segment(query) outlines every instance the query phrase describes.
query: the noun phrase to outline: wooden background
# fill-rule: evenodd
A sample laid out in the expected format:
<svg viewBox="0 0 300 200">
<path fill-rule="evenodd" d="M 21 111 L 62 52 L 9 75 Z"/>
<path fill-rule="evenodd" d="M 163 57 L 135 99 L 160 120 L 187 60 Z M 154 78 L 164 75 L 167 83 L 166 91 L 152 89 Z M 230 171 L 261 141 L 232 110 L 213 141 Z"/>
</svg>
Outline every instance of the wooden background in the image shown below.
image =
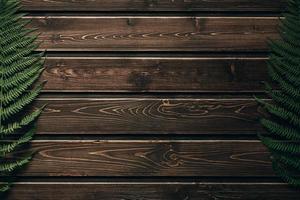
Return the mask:
<svg viewBox="0 0 300 200">
<path fill-rule="evenodd" d="M 287 4 L 284 0 L 95 0 L 23 0 L 23 10 L 29 13 L 28 18 L 32 19 L 31 27 L 39 28 L 42 44 L 39 49 L 47 51 L 46 69 L 41 78 L 48 80 L 43 93 L 37 101 L 37 105 L 49 104 L 38 122 L 38 132 L 31 148 L 37 152 L 32 162 L 21 174 L 16 185 L 7 198 L 9 200 L 154 200 L 234 200 L 238 199 L 249 200 L 294 200 L 299 199 L 300 193 L 290 188 L 273 174 L 267 149 L 257 140 L 256 133 L 265 133 L 257 119 L 262 112 L 255 102 L 253 95 L 264 97 L 262 82 L 268 79 L 266 65 L 268 52 L 267 40 L 278 38 L 277 28 L 278 18 Z"/>
</svg>

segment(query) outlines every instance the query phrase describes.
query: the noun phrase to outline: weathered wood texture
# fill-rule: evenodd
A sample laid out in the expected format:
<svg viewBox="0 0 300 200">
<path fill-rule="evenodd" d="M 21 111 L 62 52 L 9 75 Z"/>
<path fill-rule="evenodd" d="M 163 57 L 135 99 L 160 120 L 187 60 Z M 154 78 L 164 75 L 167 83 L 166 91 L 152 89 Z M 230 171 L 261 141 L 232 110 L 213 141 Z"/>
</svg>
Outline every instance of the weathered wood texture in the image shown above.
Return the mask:
<svg viewBox="0 0 300 200">
<path fill-rule="evenodd" d="M 67 141 L 37 141 L 32 143 L 32 149 L 36 154 L 26 170 L 20 175 L 25 176 L 76 176 L 111 177 L 152 177 L 150 176 L 163 177 L 242 177 L 265 176 L 274 177 L 271 167 L 268 150 L 259 141 L 233 140 L 235 141 L 193 140 L 194 141 L 186 140 L 125 140 L 75 141 L 69 140 Z"/>
<path fill-rule="evenodd" d="M 88 17 L 80 16 L 47 16 L 45 17 L 33 17 L 31 26 L 39 29 L 41 33 L 39 39 L 43 41 L 40 48 L 50 51 L 190 51 L 194 52 L 205 51 L 217 52 L 230 51 L 243 51 L 247 52 L 267 50 L 267 39 L 274 39 L 278 37 L 277 28 L 279 19 L 275 17 L 169 17 L 154 17 L 136 16 L 122 17 L 118 16 L 112 17 L 108 17 L 104 16 L 100 17 L 92 16 Z"/>
<path fill-rule="evenodd" d="M 98 57 L 94 58 L 88 57 L 70 57 L 49 57 L 46 61 L 46 68 L 41 79 L 48 81 L 44 89 L 47 91 L 64 92 L 74 91 L 79 92 L 95 91 L 100 92 L 146 92 L 208 92 L 216 92 L 220 91 L 225 92 L 245 92 L 262 91 L 263 87 L 262 82 L 268 79 L 266 62 L 266 58 L 228 57 L 219 58 L 209 57 L 186 57 L 182 58 L 160 57 Z"/>
<path fill-rule="evenodd" d="M 13 189 L 10 197 L 6 200 L 52 200 L 56 199 L 71 200 L 121 200 L 195 200 L 220 200 L 218 199 L 235 200 L 239 199 L 248 200 L 256 200 L 260 199 L 269 200 L 281 200 L 285 199 L 292 200 L 299 200 L 299 191 L 293 190 L 284 184 L 272 183 L 200 183 L 189 182 L 185 183 L 176 183 L 171 182 L 165 183 L 99 183 L 95 182 L 85 183 L 74 183 L 70 182 L 68 183 L 18 183 Z"/>
<path fill-rule="evenodd" d="M 22 0 L 23 6 L 24 6 L 23 10 L 30 11 L 187 11 L 209 11 L 213 12 L 218 11 L 240 11 L 238 12 L 247 11 L 276 12 L 284 10 L 286 4 L 286 0 L 224 0 L 220 1 L 212 0 L 192 0 L 188 1 L 184 0 L 178 0 L 174 1 L 166 0 L 112 0 L 92 0 L 94 1 L 86 0 L 79 1 L 69 0 L 54 0 L 50 1 L 42 0 Z"/>
<path fill-rule="evenodd" d="M 41 33 L 38 39 L 42 42 L 40 49 L 49 52 L 41 79 L 48 81 L 44 89 L 44 93 L 33 106 L 48 104 L 38 122 L 37 138 L 28 146 L 36 153 L 32 161 L 19 175 L 24 182 L 18 182 L 5 200 L 142 200 L 234 200 L 238 199 L 253 200 L 261 199 L 266 200 L 299 199 L 300 193 L 283 184 L 271 182 L 261 183 L 261 179 L 277 181 L 271 166 L 270 154 L 260 141 L 244 139 L 253 138 L 258 133 L 265 133 L 258 121 L 259 117 L 263 112 L 251 96 L 263 90 L 262 81 L 268 80 L 265 55 L 268 51 L 267 40 L 278 38 L 279 12 L 286 8 L 286 0 L 50 0 L 22 0 L 23 10 L 31 12 L 27 19 L 32 19 L 29 27 L 38 28 Z M 210 183 L 204 180 L 214 180 Z"/>
<path fill-rule="evenodd" d="M 222 99 L 172 98 L 166 99 L 157 97 L 155 98 L 141 98 L 68 98 L 56 99 L 44 98 L 37 101 L 39 106 L 46 104 L 48 105 L 39 120 L 38 129 L 38 134 L 126 134 L 130 133 L 139 134 L 208 134 L 256 134 L 263 131 L 257 119 L 261 112 L 256 102 L 252 99 Z"/>
</svg>

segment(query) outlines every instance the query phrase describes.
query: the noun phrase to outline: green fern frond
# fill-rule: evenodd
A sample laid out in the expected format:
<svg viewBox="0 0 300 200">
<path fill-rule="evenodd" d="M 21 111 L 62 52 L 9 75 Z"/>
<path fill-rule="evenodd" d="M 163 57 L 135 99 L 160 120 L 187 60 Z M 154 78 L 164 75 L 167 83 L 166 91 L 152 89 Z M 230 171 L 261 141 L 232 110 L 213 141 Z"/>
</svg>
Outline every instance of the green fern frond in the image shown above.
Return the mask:
<svg viewBox="0 0 300 200">
<path fill-rule="evenodd" d="M 275 172 L 291 185 L 300 187 L 300 108 L 300 0 L 289 0 L 287 12 L 283 16 L 285 17 L 280 20 L 279 28 L 281 40 L 274 41 L 270 41 L 270 45 L 271 52 L 268 63 L 268 70 L 272 83 L 266 83 L 266 93 L 272 98 L 273 102 L 269 103 L 259 99 L 257 101 L 268 113 L 269 115 L 260 120 L 263 127 L 269 132 L 268 136 L 260 136 L 262 143 L 270 150 L 272 157 L 273 168 Z"/>
<path fill-rule="evenodd" d="M 44 70 L 40 68 L 40 63 L 36 63 L 36 64 L 31 67 L 30 67 L 26 69 L 22 72 L 20 72 L 17 74 L 16 75 L 17 78 L 13 77 L 10 77 L 3 81 L 3 87 L 7 90 L 12 89 L 10 88 L 15 87 L 21 84 L 25 83 L 29 80 L 33 78 L 36 74 L 39 74 Z"/>
<path fill-rule="evenodd" d="M 25 94 L 16 101 L 11 104 L 7 107 L 3 107 L 2 110 L 3 115 L 3 119 L 9 119 L 9 118 L 23 110 L 24 108 L 25 107 L 34 101 L 35 99 L 39 94 L 42 89 L 42 85 L 39 85 L 39 86 L 29 92 Z"/>
<path fill-rule="evenodd" d="M 296 170 L 300 170 L 300 160 L 296 157 L 287 156 L 283 155 L 275 155 L 274 157 L 277 161 L 282 163 L 290 167 L 295 169 Z"/>
<path fill-rule="evenodd" d="M 285 80 L 284 79 L 279 73 L 275 71 L 273 67 L 270 64 L 269 66 L 269 74 L 273 81 L 274 80 L 279 85 L 281 90 L 285 93 L 295 98 L 300 100 L 300 90 L 298 86 L 298 84 L 294 84 L 289 82 Z M 290 75 L 285 75 L 288 76 Z"/>
<path fill-rule="evenodd" d="M 296 154 L 300 154 L 300 147 L 299 142 L 295 142 L 284 140 L 279 140 L 273 139 L 269 137 L 260 136 L 262 143 L 270 149 L 276 151 L 285 153 L 289 153 L 292 155 Z"/>
<path fill-rule="evenodd" d="M 9 56 L 5 56 L 7 57 L 3 59 L 5 59 L 2 64 L 5 66 L 9 66 L 10 65 L 14 62 L 16 61 L 21 57 L 25 57 L 38 48 L 39 45 L 37 44 L 32 44 L 28 46 L 26 47 L 28 48 L 21 48 L 14 52 L 15 53 Z"/>
<path fill-rule="evenodd" d="M 293 75 L 291 76 L 295 79 L 290 81 L 290 82 L 294 83 L 296 82 L 297 84 L 297 81 L 300 76 L 300 67 L 296 61 L 295 63 L 296 57 L 292 62 L 291 60 L 282 58 L 275 55 L 271 55 L 268 64 L 272 66 L 278 71 L 286 77 L 284 78 L 290 78 L 289 75 Z"/>
<path fill-rule="evenodd" d="M 273 168 L 276 173 L 285 181 L 291 185 L 296 187 L 300 187 L 300 179 L 298 175 L 298 177 L 293 174 L 284 166 L 280 166 L 280 162 L 275 160 L 274 160 L 273 164 Z"/>
<path fill-rule="evenodd" d="M 281 107 L 277 105 L 272 104 L 259 100 L 258 100 L 264 107 L 269 113 L 278 118 L 282 120 L 289 121 L 291 125 L 296 126 L 300 128 L 300 116 L 294 113 L 287 110 L 283 107 Z"/>
<path fill-rule="evenodd" d="M 39 108 L 32 112 L 28 112 L 28 107 L 36 98 L 42 90 L 43 84 L 36 83 L 42 73 L 44 64 L 43 53 L 35 53 L 39 45 L 37 41 L 38 35 L 34 33 L 35 29 L 26 28 L 30 21 L 23 18 L 25 14 L 19 13 L 20 4 L 20 0 L 0 0 L 0 162 L 0 175 L 7 177 L 13 177 L 19 168 L 27 164 L 31 160 L 31 155 L 25 155 L 24 150 L 25 144 L 29 143 L 32 139 L 36 129 L 35 122 L 41 113 L 43 108 Z M 0 183 L 0 193 L 7 191 L 10 187 L 12 181 L 5 181 Z M 23 151 L 18 151 L 21 147 Z M 13 138 L 9 137 L 13 134 Z"/>
<path fill-rule="evenodd" d="M 11 64 L 9 68 L 7 68 L 3 69 L 3 72 L 4 76 L 9 77 L 10 77 L 14 74 L 20 72 L 22 72 L 22 70 L 26 69 L 36 64 L 37 63 L 42 62 L 40 57 L 35 57 L 29 56 L 31 57 L 26 57 L 22 58 Z"/>
<path fill-rule="evenodd" d="M 10 189 L 11 184 L 9 183 L 3 182 L 5 183 L 1 183 L 0 186 L 0 194 L 6 192 Z"/>
<path fill-rule="evenodd" d="M 269 72 L 272 76 L 274 73 L 274 80 L 279 81 L 277 80 L 281 81 L 281 79 L 286 81 L 291 84 L 296 88 L 298 88 L 300 85 L 299 80 L 299 76 L 296 75 L 298 74 L 289 73 L 289 70 L 286 70 L 282 65 L 278 65 L 278 63 L 273 60 L 270 60 L 269 63 Z M 297 71 L 299 70 L 297 66 L 297 68 L 295 67 Z M 292 67 L 290 66 L 289 66 L 290 68 Z M 280 77 L 280 79 L 277 78 Z"/>
<path fill-rule="evenodd" d="M 285 138 L 288 140 L 300 140 L 300 131 L 297 129 L 291 126 L 286 126 L 282 125 L 279 123 L 275 123 L 275 122 L 268 119 L 261 119 L 261 124 L 270 132 L 276 135 L 282 137 L 280 138 Z"/>
<path fill-rule="evenodd" d="M 37 110 L 29 114 L 24 117 L 19 121 L 10 123 L 7 124 L 2 126 L 0 130 L 2 134 L 1 133 L 0 137 L 9 135 L 14 133 L 25 126 L 29 125 L 33 122 L 38 118 L 42 111 L 42 109 L 37 109 Z"/>
<path fill-rule="evenodd" d="M 23 158 L 19 160 L 16 160 L 12 162 L 0 163 L 0 173 L 8 173 L 12 172 L 21 167 L 25 165 L 30 161 L 31 157 L 25 157 L 27 158 Z"/>
<path fill-rule="evenodd" d="M 7 154 L 12 152 L 21 145 L 24 144 L 25 144 L 31 140 L 33 136 L 35 131 L 36 131 L 36 127 L 33 127 L 26 133 L 19 138 L 19 140 L 7 141 L 0 145 L 0 156 L 2 157 L 7 155 Z"/>
<path fill-rule="evenodd" d="M 273 100 L 277 105 L 279 105 L 292 112 L 294 112 L 299 115 L 300 115 L 300 106 L 294 98 L 291 98 L 287 95 L 279 91 L 277 91 L 266 89 L 267 93 Z"/>
<path fill-rule="evenodd" d="M 9 105 L 12 102 L 16 99 L 20 97 L 22 94 L 26 93 L 27 90 L 36 82 L 40 75 L 40 74 L 43 70 L 44 69 L 40 69 L 39 73 L 35 74 L 35 76 L 30 79 L 26 82 L 20 85 L 19 85 L 8 91 L 2 95 L 2 99 L 0 96 L 0 98 L 5 106 Z"/>
</svg>

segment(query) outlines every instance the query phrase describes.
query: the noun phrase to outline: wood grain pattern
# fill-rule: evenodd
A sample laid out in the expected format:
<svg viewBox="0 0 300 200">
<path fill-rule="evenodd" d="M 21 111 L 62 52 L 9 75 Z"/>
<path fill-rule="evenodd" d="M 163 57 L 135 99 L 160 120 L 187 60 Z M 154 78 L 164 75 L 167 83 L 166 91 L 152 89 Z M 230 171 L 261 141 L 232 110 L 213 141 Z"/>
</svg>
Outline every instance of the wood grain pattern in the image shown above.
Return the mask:
<svg viewBox="0 0 300 200">
<path fill-rule="evenodd" d="M 178 0 L 174 1 L 166 0 L 107 0 L 92 0 L 94 1 L 86 0 L 53 0 L 49 1 L 43 0 L 22 0 L 24 6 L 23 10 L 30 11 L 141 11 L 209 11 L 213 12 L 216 11 L 253 11 L 255 12 L 260 11 L 267 12 L 269 11 L 276 12 L 280 11 L 284 9 L 286 5 L 286 0 L 224 0 L 220 1 L 214 0 L 188 0 Z"/>
<path fill-rule="evenodd" d="M 92 16 L 88 17 L 80 16 L 54 16 L 38 17 L 32 17 L 31 27 L 38 28 L 41 33 L 39 39 L 43 42 L 40 48 L 50 51 L 197 51 L 212 51 L 216 52 L 231 51 L 241 51 L 250 52 L 267 50 L 267 39 L 274 39 L 278 37 L 277 27 L 279 19 L 275 17 L 170 17 L 149 17 L 143 16 L 127 17 L 118 16 L 110 17 L 104 16 L 100 17 Z"/>
<path fill-rule="evenodd" d="M 74 176 L 129 177 L 148 176 L 164 177 L 168 176 L 173 177 L 225 177 L 274 176 L 272 169 L 268 151 L 259 141 L 235 141 L 193 140 L 124 140 L 76 141 L 68 140 L 66 141 L 37 141 L 32 143 L 32 150 L 37 153 L 26 169 L 21 175 L 24 176 Z"/>
<path fill-rule="evenodd" d="M 39 120 L 38 129 L 38 134 L 142 134 L 225 134 L 256 134 L 263 131 L 257 119 L 260 114 L 256 102 L 252 99 L 221 99 L 173 98 L 141 98 L 64 98 L 58 99 L 44 98 L 37 101 L 39 106 L 46 104 L 48 105 Z"/>
<path fill-rule="evenodd" d="M 223 199 L 230 200 L 235 200 L 239 199 L 248 200 L 257 200 L 263 198 L 265 200 L 281 200 L 285 199 L 292 200 L 299 200 L 299 192 L 290 188 L 284 184 L 276 183 L 209 183 L 195 182 L 179 183 L 175 182 L 141 183 L 105 183 L 93 182 L 87 183 L 81 182 L 71 183 L 73 182 L 65 183 L 56 182 L 54 183 L 18 183 L 13 189 L 11 193 L 6 200 L 52 200 L 56 199 L 71 200 L 123 200 L 206 200 L 219 200 Z"/>
<path fill-rule="evenodd" d="M 203 57 L 178 58 L 150 57 L 98 57 L 94 58 L 90 57 L 48 57 L 46 61 L 46 68 L 41 79 L 48 81 L 44 89 L 48 92 L 70 92 L 68 91 L 84 92 L 88 91 L 92 92 L 126 92 L 130 91 L 139 92 L 216 92 L 247 92 L 260 91 L 264 88 L 262 82 L 268 79 L 266 62 L 266 58 L 249 58 L 233 57 L 215 58 L 211 57 L 207 58 Z"/>
<path fill-rule="evenodd" d="M 48 104 L 38 121 L 37 138 L 25 150 L 21 150 L 15 155 L 21 155 L 28 150 L 36 152 L 32 161 L 19 175 L 19 180 L 28 182 L 18 182 L 5 200 L 215 200 L 260 200 L 299 200 L 300 192 L 290 189 L 286 184 L 259 182 L 263 179 L 274 180 L 275 175 L 272 169 L 269 151 L 257 140 L 248 140 L 244 138 L 254 138 L 257 133 L 265 133 L 258 120 L 262 110 L 251 96 L 263 90 L 261 82 L 268 79 L 266 63 L 267 58 L 259 56 L 268 53 L 267 40 L 278 38 L 278 14 L 285 9 L 288 0 L 21 0 L 23 5 L 22 11 L 29 11 L 28 19 L 33 19 L 29 26 L 37 29 L 41 34 L 38 39 L 41 43 L 40 50 L 45 50 L 49 52 L 41 79 L 48 81 L 41 96 L 33 106 L 38 107 Z M 215 182 L 192 182 L 191 180 L 203 181 L 207 179 Z M 108 182 L 96 182 L 102 180 Z"/>
</svg>

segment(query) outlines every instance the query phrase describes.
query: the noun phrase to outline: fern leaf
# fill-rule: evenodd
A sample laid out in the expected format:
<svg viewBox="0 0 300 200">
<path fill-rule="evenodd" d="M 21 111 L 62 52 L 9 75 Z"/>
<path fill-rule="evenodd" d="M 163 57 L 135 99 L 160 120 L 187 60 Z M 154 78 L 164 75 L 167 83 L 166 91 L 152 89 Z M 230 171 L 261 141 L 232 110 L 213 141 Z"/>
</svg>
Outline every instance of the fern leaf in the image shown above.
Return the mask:
<svg viewBox="0 0 300 200">
<path fill-rule="evenodd" d="M 1 157 L 5 156 L 9 153 L 13 152 L 16 148 L 23 144 L 25 144 L 29 142 L 33 137 L 35 130 L 36 132 L 36 127 L 32 127 L 28 132 L 23 135 L 17 140 L 9 141 L 4 143 L 0 145 L 0 153 Z"/>
<path fill-rule="evenodd" d="M 0 193 L 3 193 L 9 190 L 10 188 L 10 184 L 5 182 L 6 183 L 2 183 L 0 186 Z"/>
<path fill-rule="evenodd" d="M 260 136 L 260 138 L 263 144 L 267 146 L 269 148 L 275 151 L 283 152 L 286 153 L 290 153 L 294 155 L 296 154 L 300 154 L 300 147 L 299 142 L 284 141 L 280 140 L 273 139 L 269 137 Z"/>
<path fill-rule="evenodd" d="M 42 89 L 42 84 L 38 86 L 37 87 L 21 97 L 16 101 L 8 106 L 9 107 L 4 107 L 2 108 L 3 118 L 4 120 L 9 118 L 23 110 L 24 108 L 25 107 L 34 101 L 35 99 L 39 94 Z"/>
<path fill-rule="evenodd" d="M 300 131 L 293 127 L 288 127 L 272 121 L 267 119 L 262 119 L 261 122 L 262 125 L 270 132 L 283 138 L 285 138 L 289 140 L 300 140 Z"/>
<path fill-rule="evenodd" d="M 300 160 L 298 158 L 289 156 L 281 155 L 276 155 L 274 156 L 277 161 L 282 163 L 287 166 L 295 169 L 296 170 L 300 170 Z"/>
<path fill-rule="evenodd" d="M 291 98 L 287 95 L 281 92 L 265 89 L 267 90 L 267 94 L 271 97 L 276 104 L 278 104 L 286 109 L 287 109 L 292 112 L 295 112 L 296 114 L 300 115 L 300 104 L 295 101 L 294 98 Z"/>
<path fill-rule="evenodd" d="M 27 164 L 31 160 L 31 155 L 26 155 L 25 145 L 31 141 L 35 132 L 35 122 L 41 113 L 43 108 L 39 108 L 32 112 L 28 112 L 29 105 L 36 99 L 44 84 L 38 84 L 34 86 L 38 80 L 43 70 L 44 63 L 42 57 L 44 53 L 35 53 L 39 45 L 37 41 L 38 35 L 33 32 L 37 29 L 30 29 L 26 27 L 30 21 L 22 18 L 25 14 L 19 12 L 20 4 L 20 0 L 0 0 L 0 162 L 0 174 L 10 179 L 14 176 L 18 169 Z M 0 185 L 0 194 L 8 190 L 14 180 L 8 180 Z M 14 135 L 13 139 L 8 136 Z M 17 152 L 18 149 L 22 150 Z"/>
<path fill-rule="evenodd" d="M 27 157 L 25 158 L 21 158 L 23 159 L 12 161 L 14 162 L 0 163 L 0 171 L 1 173 L 6 172 L 4 173 L 9 173 L 25 165 L 30 161 L 31 157 Z"/>
<path fill-rule="evenodd" d="M 2 126 L 0 131 L 1 131 L 2 135 L 1 133 L 0 137 L 15 133 L 18 130 L 25 126 L 29 125 L 36 120 L 37 117 L 41 114 L 42 110 L 43 109 L 37 109 L 37 110 L 28 115 L 27 115 L 21 119 L 21 120 L 17 122 L 13 122 L 6 125 L 7 126 Z"/>
<path fill-rule="evenodd" d="M 269 114 L 268 116 L 260 120 L 262 125 L 270 134 L 267 136 L 260 136 L 262 143 L 269 149 L 272 154 L 273 169 L 285 181 L 294 186 L 300 187 L 300 177 L 295 175 L 300 173 L 300 88 L 300 0 L 288 0 L 288 8 L 281 21 L 279 28 L 281 39 L 276 41 L 270 41 L 270 45 L 271 52 L 268 64 L 268 70 L 272 83 L 266 83 L 266 93 L 273 99 L 273 103 L 269 103 L 259 99 L 257 101 Z M 274 82 L 276 85 L 276 91 L 272 86 Z"/>
<path fill-rule="evenodd" d="M 280 176 L 281 176 L 283 180 L 284 180 L 291 185 L 296 187 L 300 187 L 300 178 L 290 173 L 290 171 L 284 167 L 281 167 L 279 162 L 275 161 L 274 163 L 273 161 L 273 168 L 276 173 Z"/>
</svg>

